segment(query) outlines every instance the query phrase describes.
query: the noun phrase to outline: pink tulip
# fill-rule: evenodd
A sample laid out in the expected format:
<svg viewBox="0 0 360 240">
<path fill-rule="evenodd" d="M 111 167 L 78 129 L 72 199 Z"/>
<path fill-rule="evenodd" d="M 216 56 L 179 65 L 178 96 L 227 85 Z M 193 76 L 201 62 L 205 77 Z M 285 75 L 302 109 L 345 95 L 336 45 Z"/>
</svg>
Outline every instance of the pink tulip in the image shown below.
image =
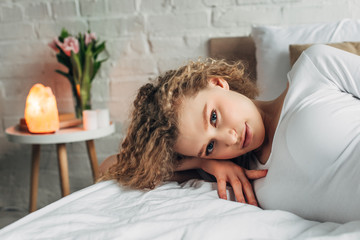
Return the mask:
<svg viewBox="0 0 360 240">
<path fill-rule="evenodd" d="M 62 49 L 67 56 L 71 56 L 71 51 L 75 53 L 75 54 L 79 52 L 79 43 L 77 39 L 73 37 L 68 37 L 66 38 L 65 38 L 63 43 L 62 43 L 57 39 L 55 39 L 55 43 Z"/>
<path fill-rule="evenodd" d="M 92 32 L 91 34 L 90 32 L 90 34 L 86 32 L 85 35 L 85 44 L 86 46 L 91 43 L 91 41 L 95 40 L 97 39 L 96 34 Z"/>
<path fill-rule="evenodd" d="M 51 48 L 57 53 L 59 52 L 59 48 L 58 50 L 56 40 L 58 39 L 54 38 L 54 40 L 52 42 L 48 43 L 48 46 Z"/>
</svg>

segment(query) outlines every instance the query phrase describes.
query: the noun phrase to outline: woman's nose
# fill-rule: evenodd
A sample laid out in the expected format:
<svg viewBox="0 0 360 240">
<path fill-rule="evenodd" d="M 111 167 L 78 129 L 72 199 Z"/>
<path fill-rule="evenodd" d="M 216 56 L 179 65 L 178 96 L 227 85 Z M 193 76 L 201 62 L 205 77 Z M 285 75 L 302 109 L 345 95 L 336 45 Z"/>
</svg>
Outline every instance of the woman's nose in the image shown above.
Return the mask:
<svg viewBox="0 0 360 240">
<path fill-rule="evenodd" d="M 236 144 L 238 140 L 238 136 L 235 130 L 233 129 L 228 129 L 223 132 L 223 140 L 225 144 L 225 145 L 230 146 Z"/>
</svg>

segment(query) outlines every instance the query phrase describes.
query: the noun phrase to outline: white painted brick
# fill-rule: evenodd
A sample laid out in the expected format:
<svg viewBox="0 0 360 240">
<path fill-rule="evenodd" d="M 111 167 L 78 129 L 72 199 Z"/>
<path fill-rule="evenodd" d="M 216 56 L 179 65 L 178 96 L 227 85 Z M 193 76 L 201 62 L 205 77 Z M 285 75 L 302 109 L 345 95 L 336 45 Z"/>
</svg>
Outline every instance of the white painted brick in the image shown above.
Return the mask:
<svg viewBox="0 0 360 240">
<path fill-rule="evenodd" d="M 3 102 L 4 107 L 3 112 L 4 116 L 9 116 L 22 117 L 24 112 L 25 106 L 26 96 L 20 96 L 19 99 L 13 99 L 9 100 L 5 99 Z M 9 127 L 6 122 L 4 123 L 6 127 Z"/>
<path fill-rule="evenodd" d="M 22 111 L 20 112 L 16 115 L 12 116 L 6 116 L 2 117 L 3 124 L 2 126 L 3 130 L 4 130 L 9 127 L 13 126 L 19 123 L 20 118 L 23 118 L 24 112 Z M 25 107 L 25 103 L 23 107 L 23 108 Z M 12 105 L 8 106 L 11 107 L 11 106 Z"/>
<path fill-rule="evenodd" d="M 214 7 L 223 6 L 235 5 L 235 0 L 220 0 L 222 1 L 218 0 L 204 0 L 204 4 L 208 6 Z"/>
<path fill-rule="evenodd" d="M 136 1 L 134 0 L 108 0 L 108 3 L 109 13 L 113 14 L 128 13 L 132 13 L 136 11 Z"/>
<path fill-rule="evenodd" d="M 286 22 L 288 24 L 299 24 L 327 22 L 339 20 L 348 17 L 347 10 L 348 6 L 341 4 L 331 4 L 327 5 L 323 4 L 322 5 L 302 6 L 295 6 L 297 7 L 289 6 L 285 6 L 283 9 L 283 22 Z M 310 18 L 307 16 L 313 16 Z"/>
<path fill-rule="evenodd" d="M 108 60 L 102 63 L 100 68 L 96 76 L 96 78 L 103 79 L 107 79 L 109 77 L 109 73 L 111 69 L 111 61 L 110 59 L 106 59 Z M 98 59 L 105 59 L 102 57 L 100 58 Z"/>
<path fill-rule="evenodd" d="M 207 56 L 208 50 L 208 42 L 209 36 L 205 35 L 203 36 L 199 34 L 197 35 L 188 35 L 184 37 L 184 40 L 187 47 L 191 52 L 186 56 L 190 57 Z"/>
<path fill-rule="evenodd" d="M 87 16 L 91 17 L 98 16 L 105 16 L 106 14 L 106 12 L 105 1 L 97 0 L 81 0 L 79 1 L 80 5 L 80 12 L 82 16 Z"/>
<path fill-rule="evenodd" d="M 3 23 L 5 24 L 0 24 L 0 41 L 2 40 L 15 39 L 22 39 L 26 38 L 27 39 L 31 39 L 35 38 L 35 32 L 33 31 L 33 27 L 31 24 L 27 23 Z"/>
<path fill-rule="evenodd" d="M 124 100 L 119 100 L 113 101 L 111 100 L 108 102 L 109 110 L 112 114 L 112 119 L 117 122 L 124 123 L 128 121 L 129 121 L 131 105 L 133 99 L 122 99 Z"/>
<path fill-rule="evenodd" d="M 137 93 L 138 89 L 149 81 L 147 77 L 145 76 L 129 76 L 127 77 L 123 77 L 119 79 L 113 78 L 110 82 L 110 97 L 112 101 L 116 101 L 130 98 L 134 99 Z"/>
<path fill-rule="evenodd" d="M 3 134 L 3 130 L 5 129 L 4 120 L 4 118 L 6 118 L 5 114 L 4 116 L 4 111 L 5 91 L 4 87 L 1 81 L 0 82 L 0 136 L 4 135 Z M 0 154 L 1 156 L 1 152 L 0 150 Z"/>
<path fill-rule="evenodd" d="M 203 1 L 197 0 L 173 0 L 173 6 L 175 10 L 180 10 L 185 11 L 185 10 L 189 11 L 196 10 L 202 10 L 206 8 L 207 6 L 204 5 Z"/>
<path fill-rule="evenodd" d="M 160 58 L 157 60 L 159 68 L 159 72 L 162 73 L 163 73 L 169 70 L 177 69 L 181 66 L 186 65 L 189 60 L 193 60 L 193 58 L 179 58 L 176 56 L 170 56 L 166 58 Z"/>
<path fill-rule="evenodd" d="M 32 86 L 37 83 L 41 83 L 46 86 L 48 86 L 52 89 L 54 89 L 54 86 L 52 82 L 47 79 L 43 79 L 40 77 L 36 78 L 15 79 L 17 80 L 15 81 L 5 81 L 4 80 L 3 85 L 6 90 L 5 91 L 5 99 L 8 101 L 14 100 L 18 100 L 20 99 L 24 101 L 24 104 L 27 95 Z"/>
<path fill-rule="evenodd" d="M 71 85 L 68 79 L 58 74 L 57 78 L 55 80 L 54 78 L 54 83 L 53 92 L 57 99 L 62 99 L 68 101 L 72 101 L 73 99 L 73 95 Z M 57 67 L 56 69 L 58 69 Z"/>
<path fill-rule="evenodd" d="M 38 81 L 37 77 L 41 76 L 45 72 L 50 71 L 46 67 L 45 63 L 41 62 L 28 62 L 26 63 L 2 63 L 0 66 L 0 78 L 15 78 L 33 79 L 34 81 Z"/>
<path fill-rule="evenodd" d="M 197 37 L 170 37 L 166 38 L 160 37 L 154 37 L 150 39 L 151 49 L 152 53 L 158 56 L 162 57 L 166 57 L 176 56 L 185 58 L 188 57 L 194 58 L 193 57 L 203 56 L 206 54 L 205 39 L 200 43 L 200 41 L 195 41 L 201 39 Z M 200 48 L 200 44 L 204 46 Z"/>
<path fill-rule="evenodd" d="M 12 22 L 21 21 L 23 18 L 23 13 L 21 8 L 17 5 L 11 5 L 9 6 L 1 6 L 2 14 L 1 20 L 4 22 Z"/>
<path fill-rule="evenodd" d="M 113 65 L 108 75 L 112 78 L 120 76 L 126 76 L 147 75 L 152 75 L 157 73 L 157 67 L 155 62 L 154 59 L 148 56 L 142 56 L 144 57 L 134 58 L 128 57 L 120 59 Z"/>
<path fill-rule="evenodd" d="M 51 18 L 50 16 L 48 3 L 46 2 L 31 2 L 33 3 L 24 4 L 25 11 L 25 15 L 27 19 L 44 20 L 48 20 Z"/>
<path fill-rule="evenodd" d="M 48 50 L 47 44 L 43 43 L 38 40 L 30 40 L 26 41 L 18 41 L 4 42 L 3 44 L 0 40 L 0 47 L 1 51 L 0 58 L 0 63 L 3 62 L 19 62 L 30 59 L 34 60 L 35 59 L 41 59 L 43 62 L 45 55 L 49 54 L 48 53 L 49 48 Z"/>
<path fill-rule="evenodd" d="M 130 54 L 131 50 L 130 48 L 131 40 L 130 42 L 128 38 L 121 37 L 123 38 L 112 39 L 107 41 L 106 43 L 106 47 L 109 54 L 110 61 L 113 60 L 117 61 L 118 59 L 122 57 L 126 57 L 126 55 Z"/>
<path fill-rule="evenodd" d="M 205 28 L 191 29 L 190 28 L 180 31 L 161 31 L 151 32 L 148 34 L 149 38 L 155 37 L 156 38 L 161 38 L 159 37 L 167 38 L 171 36 L 172 37 L 176 37 L 197 36 L 204 37 L 205 41 L 207 41 L 212 37 L 221 37 L 230 36 L 232 35 L 239 36 L 238 33 L 244 31 L 245 29 L 247 34 L 251 28 L 251 26 L 238 26 L 223 28 L 219 28 L 213 27 L 212 23 L 209 23 L 210 26 Z"/>
<path fill-rule="evenodd" d="M 206 11 L 199 12 L 179 13 L 160 15 L 148 16 L 147 27 L 151 32 L 163 31 L 166 32 L 178 32 L 185 31 L 189 29 L 193 29 L 206 28 L 209 26 L 209 13 Z"/>
<path fill-rule="evenodd" d="M 304 1 L 302 0 L 272 0 L 273 3 L 277 4 L 281 4 L 285 3 L 292 4 L 301 3 Z M 313 4 L 317 4 L 322 2 L 321 1 L 312 1 Z"/>
<path fill-rule="evenodd" d="M 225 27 L 244 26 L 248 26 L 252 24 L 279 24 L 281 21 L 281 8 L 276 6 L 263 6 L 261 5 L 256 7 L 252 6 L 245 6 L 223 9 L 219 10 L 215 10 L 213 17 L 213 25 L 216 27 L 227 28 Z"/>
<path fill-rule="evenodd" d="M 108 103 L 109 99 L 108 99 L 105 101 L 95 101 L 93 98 L 91 101 L 91 108 L 94 109 L 102 109 L 107 108 L 108 110 Z"/>
<path fill-rule="evenodd" d="M 91 20 L 89 24 L 90 24 L 90 29 L 95 32 L 96 32 L 98 36 L 106 37 L 110 38 L 129 35 L 131 33 L 139 32 L 144 30 L 144 19 L 140 16 L 132 16 L 130 17 L 125 17 L 113 19 L 97 20 Z"/>
<path fill-rule="evenodd" d="M 62 20 L 54 22 L 42 22 L 37 25 L 37 31 L 39 35 L 40 38 L 48 38 L 52 39 L 59 36 L 61 32 L 62 28 L 66 28 L 71 34 L 76 34 L 80 32 L 85 33 L 89 28 L 85 19 L 81 20 L 82 19 L 79 20 Z"/>
<path fill-rule="evenodd" d="M 140 6 L 140 11 L 143 13 L 163 13 L 169 11 L 171 8 L 171 4 L 170 0 L 152 0 L 150 1 L 146 0 L 142 0 Z"/>
<path fill-rule="evenodd" d="M 270 4 L 274 1 L 272 0 L 237 0 L 237 4 L 240 5 L 250 5 L 265 4 Z"/>
<path fill-rule="evenodd" d="M 69 17 L 73 17 L 77 16 L 77 9 L 76 4 L 74 0 L 70 1 L 55 1 L 51 3 L 51 7 L 53 15 L 56 18 Z"/>
<path fill-rule="evenodd" d="M 149 49 L 149 44 L 147 38 L 144 34 L 140 34 L 134 33 L 136 34 L 132 34 L 128 37 L 124 37 L 108 40 L 106 42 L 106 47 L 109 54 L 109 57 L 110 61 L 116 61 L 120 58 L 126 57 L 129 56 L 142 56 L 148 54 L 149 54 L 150 50 Z M 104 68 L 102 67 L 101 71 Z M 108 71 L 108 69 L 105 70 Z M 106 74 L 108 73 L 107 71 Z"/>
<path fill-rule="evenodd" d="M 356 19 L 360 18 L 359 16 L 360 8 L 360 2 L 357 0 L 352 0 L 348 2 L 349 6 L 348 8 L 350 12 L 348 15 L 349 18 Z"/>
<path fill-rule="evenodd" d="M 4 134 L 4 132 L 6 128 L 3 126 L 5 126 L 3 122 L 3 120 L 4 119 L 0 118 L 0 136 L 3 136 Z M 0 102 L 0 114 L 3 115 L 2 110 L 1 111 L 2 107 L 2 105 Z M 1 156 L 1 152 L 0 154 Z"/>
<path fill-rule="evenodd" d="M 72 99 L 66 99 L 58 98 L 56 95 L 57 100 L 57 104 L 59 113 L 74 113 L 74 100 Z"/>
<path fill-rule="evenodd" d="M 147 78 L 144 77 L 143 79 L 129 81 L 113 82 L 110 83 L 110 93 L 111 99 L 109 102 L 109 107 L 111 114 L 112 118 L 116 121 L 124 122 L 128 120 L 132 109 L 133 102 L 137 94 L 139 88 L 147 82 Z"/>
<path fill-rule="evenodd" d="M 149 41 L 150 41 L 151 51 L 153 53 L 157 56 L 161 56 L 165 55 L 170 56 L 177 54 L 182 54 L 184 50 L 186 51 L 185 41 L 184 41 L 183 37 L 180 36 L 176 37 L 171 37 L 169 36 L 168 38 L 160 37 L 151 37 Z M 181 51 L 178 50 L 182 49 L 181 50 Z"/>
<path fill-rule="evenodd" d="M 96 101 L 105 102 L 109 100 L 109 80 L 107 79 L 95 78 L 92 83 L 91 97 L 91 101 L 93 102 Z"/>
<path fill-rule="evenodd" d="M 149 53 L 149 45 L 147 37 L 143 34 L 140 34 L 136 33 L 131 35 L 129 41 L 128 41 L 130 44 L 130 49 L 132 52 L 132 54 L 145 54 Z"/>
</svg>

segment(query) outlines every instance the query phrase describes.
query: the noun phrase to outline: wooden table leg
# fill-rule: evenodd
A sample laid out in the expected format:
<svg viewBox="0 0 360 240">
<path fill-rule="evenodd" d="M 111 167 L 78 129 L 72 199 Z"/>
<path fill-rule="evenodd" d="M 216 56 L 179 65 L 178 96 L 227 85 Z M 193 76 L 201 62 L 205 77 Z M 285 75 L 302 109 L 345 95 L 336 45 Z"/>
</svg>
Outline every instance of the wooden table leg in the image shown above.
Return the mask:
<svg viewBox="0 0 360 240">
<path fill-rule="evenodd" d="M 98 165 L 98 161 L 96 153 L 94 140 L 87 140 L 86 142 L 88 154 L 89 157 L 92 170 L 93 178 L 94 182 L 95 182 L 99 175 Z"/>
<path fill-rule="evenodd" d="M 32 145 L 32 154 L 31 173 L 31 182 L 30 199 L 29 210 L 30 212 L 34 212 L 36 209 L 37 200 L 38 186 L 39 171 L 40 153 L 40 146 L 39 144 L 36 144 Z"/>
<path fill-rule="evenodd" d="M 70 193 L 69 177 L 68 170 L 68 163 L 67 156 L 66 147 L 65 143 L 60 143 L 62 144 L 57 144 L 57 151 L 59 167 L 60 179 L 62 195 L 63 197 L 69 195 Z"/>
</svg>

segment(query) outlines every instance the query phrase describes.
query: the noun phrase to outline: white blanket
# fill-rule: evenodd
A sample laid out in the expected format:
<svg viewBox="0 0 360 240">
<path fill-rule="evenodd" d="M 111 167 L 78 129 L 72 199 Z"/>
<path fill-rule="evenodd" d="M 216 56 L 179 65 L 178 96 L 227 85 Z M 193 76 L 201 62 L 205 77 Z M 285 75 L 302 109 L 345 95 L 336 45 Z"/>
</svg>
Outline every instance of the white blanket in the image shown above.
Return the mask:
<svg viewBox="0 0 360 240">
<path fill-rule="evenodd" d="M 149 192 L 125 190 L 112 181 L 101 182 L 74 193 L 51 204 L 35 212 L 0 230 L 0 239 L 132 239 L 306 239 L 360 239 L 360 221 L 343 224 L 331 223 L 322 223 L 305 220 L 289 212 L 264 210 L 257 207 L 228 200 L 219 199 L 217 195 L 216 184 L 197 180 L 191 180 L 183 184 L 168 182 Z M 228 191 L 229 197 L 233 198 L 231 191 Z"/>
</svg>

